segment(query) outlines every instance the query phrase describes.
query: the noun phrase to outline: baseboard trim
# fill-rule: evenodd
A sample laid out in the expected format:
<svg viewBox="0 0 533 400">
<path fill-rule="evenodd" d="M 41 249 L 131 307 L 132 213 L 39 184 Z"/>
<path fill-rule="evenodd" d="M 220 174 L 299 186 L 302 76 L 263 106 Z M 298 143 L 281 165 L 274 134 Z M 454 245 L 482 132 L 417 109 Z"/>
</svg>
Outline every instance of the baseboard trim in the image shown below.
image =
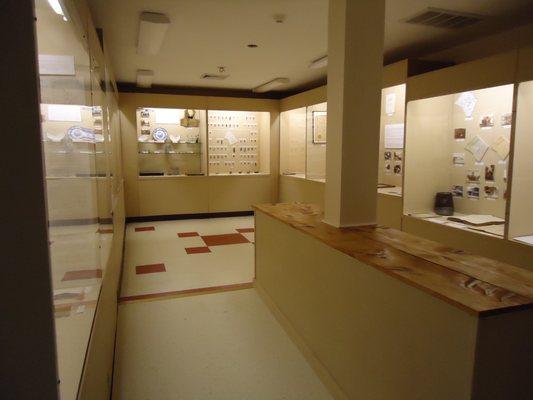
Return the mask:
<svg viewBox="0 0 533 400">
<path fill-rule="evenodd" d="M 196 219 L 219 218 L 231 217 L 244 216 L 253 216 L 255 211 L 234 211 L 232 212 L 225 212 L 203 213 L 180 214 L 162 215 L 148 216 L 144 216 L 126 217 L 126 223 L 141 222 L 166 221 L 173 220 Z"/>
<path fill-rule="evenodd" d="M 254 282 L 254 286 L 261 298 L 293 342 L 298 348 L 319 378 L 329 391 L 335 400 L 349 400 L 348 396 L 344 392 L 327 369 L 308 346 L 300 334 L 297 332 L 292 324 L 279 308 L 273 300 L 259 283 L 256 279 Z"/>
</svg>

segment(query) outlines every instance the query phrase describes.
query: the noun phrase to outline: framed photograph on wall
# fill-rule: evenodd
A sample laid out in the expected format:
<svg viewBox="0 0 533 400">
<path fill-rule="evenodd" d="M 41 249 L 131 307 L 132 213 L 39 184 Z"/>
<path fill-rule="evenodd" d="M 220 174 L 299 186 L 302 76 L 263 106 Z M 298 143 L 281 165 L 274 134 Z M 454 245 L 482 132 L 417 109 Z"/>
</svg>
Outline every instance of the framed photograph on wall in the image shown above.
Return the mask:
<svg viewBox="0 0 533 400">
<path fill-rule="evenodd" d="M 313 144 L 326 144 L 327 138 L 327 111 L 313 111 L 312 114 L 313 123 L 312 127 L 313 137 Z"/>
</svg>

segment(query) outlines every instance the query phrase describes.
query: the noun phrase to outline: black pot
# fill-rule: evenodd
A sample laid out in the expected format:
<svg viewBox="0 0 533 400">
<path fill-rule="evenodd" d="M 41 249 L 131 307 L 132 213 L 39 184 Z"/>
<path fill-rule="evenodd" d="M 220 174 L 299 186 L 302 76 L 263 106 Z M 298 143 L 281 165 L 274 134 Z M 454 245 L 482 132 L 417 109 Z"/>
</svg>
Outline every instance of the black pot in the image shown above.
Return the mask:
<svg viewBox="0 0 533 400">
<path fill-rule="evenodd" d="M 446 216 L 450 216 L 454 214 L 454 208 L 453 197 L 451 192 L 437 192 L 435 198 L 435 203 L 434 210 L 436 214 Z"/>
</svg>

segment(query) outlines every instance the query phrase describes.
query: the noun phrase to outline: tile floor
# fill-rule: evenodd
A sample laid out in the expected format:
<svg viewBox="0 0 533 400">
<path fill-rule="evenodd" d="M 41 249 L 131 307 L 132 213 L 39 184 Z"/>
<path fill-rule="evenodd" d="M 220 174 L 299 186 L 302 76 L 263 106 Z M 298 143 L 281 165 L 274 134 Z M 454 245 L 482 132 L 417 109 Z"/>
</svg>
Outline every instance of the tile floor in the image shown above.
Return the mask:
<svg viewBox="0 0 533 400">
<path fill-rule="evenodd" d="M 276 399 L 295 400 L 313 400 L 332 399 L 329 393 L 296 347 L 259 297 L 254 288 L 235 291 L 153 301 L 130 302 L 122 303 L 119 308 L 113 400 L 177 399 L 184 400 L 272 400 Z"/>
<path fill-rule="evenodd" d="M 203 220 L 170 221 L 127 225 L 126 243 L 121 300 L 119 304 L 113 388 L 113 400 L 177 399 L 184 400 L 270 400 L 274 399 L 297 400 L 328 400 L 333 398 L 251 285 L 254 275 L 254 222 L 252 216 Z"/>
<path fill-rule="evenodd" d="M 253 217 L 233 217 L 227 218 L 185 220 L 128 224 L 126 231 L 126 244 L 120 301 L 126 301 L 149 295 L 183 291 L 192 289 L 252 282 L 254 277 L 254 224 Z"/>
</svg>

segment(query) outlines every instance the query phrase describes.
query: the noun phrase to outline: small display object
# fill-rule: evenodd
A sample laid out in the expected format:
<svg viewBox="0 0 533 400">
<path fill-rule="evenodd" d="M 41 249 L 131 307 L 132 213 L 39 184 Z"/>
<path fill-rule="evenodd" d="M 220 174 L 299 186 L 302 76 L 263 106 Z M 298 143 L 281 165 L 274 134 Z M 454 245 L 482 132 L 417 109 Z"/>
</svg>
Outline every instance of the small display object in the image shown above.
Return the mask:
<svg viewBox="0 0 533 400">
<path fill-rule="evenodd" d="M 203 175 L 206 168 L 206 155 L 203 147 L 206 142 L 206 110 L 173 109 L 163 108 L 150 108 L 146 107 L 137 109 L 138 164 L 139 164 L 139 176 L 174 176 Z M 188 122 L 194 120 L 199 122 Z"/>
<path fill-rule="evenodd" d="M 269 173 L 270 116 L 269 112 L 228 111 L 208 110 L 208 163 L 209 175 L 244 175 L 264 173 Z"/>
<path fill-rule="evenodd" d="M 437 215 L 451 216 L 454 212 L 453 196 L 451 192 L 438 192 L 435 197 L 435 203 L 434 210 Z"/>
<path fill-rule="evenodd" d="M 453 200 L 453 217 L 468 217 L 475 220 L 477 215 L 489 216 L 496 220 L 505 222 L 507 204 L 505 193 L 507 189 L 506 169 L 511 131 L 508 127 L 512 120 L 514 84 L 495 87 L 412 101 L 408 104 L 407 116 L 408 122 L 406 164 L 404 199 L 404 213 L 413 216 L 430 214 L 433 210 L 438 215 L 436 193 L 451 191 L 446 197 Z M 470 229 L 459 220 L 454 220 L 452 227 Z M 427 218 L 428 221 L 448 224 L 449 220 Z M 503 229 L 499 228 L 491 231 L 491 236 Z"/>
</svg>

